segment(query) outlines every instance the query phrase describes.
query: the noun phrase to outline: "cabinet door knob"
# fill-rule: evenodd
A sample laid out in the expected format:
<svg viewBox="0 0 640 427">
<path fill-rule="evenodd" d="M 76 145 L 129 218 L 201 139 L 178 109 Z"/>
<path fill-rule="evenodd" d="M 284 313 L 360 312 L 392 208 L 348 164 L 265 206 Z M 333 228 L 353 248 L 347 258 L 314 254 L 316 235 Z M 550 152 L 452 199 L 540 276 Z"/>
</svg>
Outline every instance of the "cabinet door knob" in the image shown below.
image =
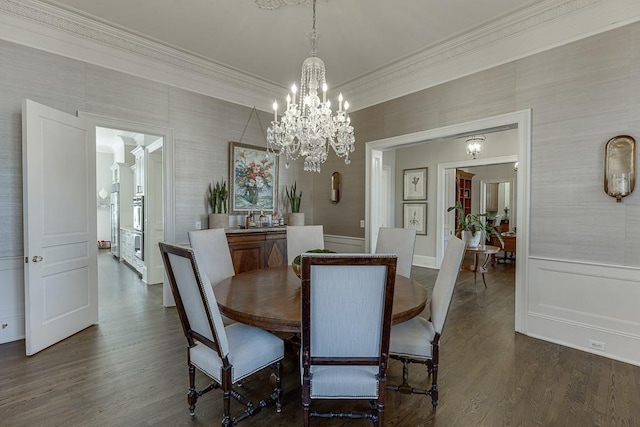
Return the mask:
<svg viewBox="0 0 640 427">
<path fill-rule="evenodd" d="M 43 259 L 43 257 L 41 256 L 33 256 L 32 260 L 34 263 L 41 262 Z"/>
</svg>

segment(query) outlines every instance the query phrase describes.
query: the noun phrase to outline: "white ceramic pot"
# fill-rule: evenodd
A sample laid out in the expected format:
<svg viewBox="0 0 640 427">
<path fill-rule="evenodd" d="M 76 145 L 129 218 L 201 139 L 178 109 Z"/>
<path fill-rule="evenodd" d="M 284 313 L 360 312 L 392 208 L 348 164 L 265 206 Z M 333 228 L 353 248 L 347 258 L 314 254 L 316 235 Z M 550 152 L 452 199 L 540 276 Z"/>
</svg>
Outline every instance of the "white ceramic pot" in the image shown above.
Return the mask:
<svg viewBox="0 0 640 427">
<path fill-rule="evenodd" d="M 229 228 L 229 214 L 225 213 L 217 213 L 215 214 L 209 214 L 208 220 L 209 222 L 209 229 L 222 228 Z"/>
<path fill-rule="evenodd" d="M 467 245 L 468 247 L 472 248 L 476 248 L 480 246 L 480 242 L 482 237 L 482 232 L 477 230 L 474 234 L 473 232 L 464 230 L 466 231 L 462 231 L 462 236 L 463 240 Z"/>
<path fill-rule="evenodd" d="M 304 226 L 305 224 L 305 220 L 304 213 L 289 213 L 287 224 L 287 225 L 294 226 Z"/>
</svg>

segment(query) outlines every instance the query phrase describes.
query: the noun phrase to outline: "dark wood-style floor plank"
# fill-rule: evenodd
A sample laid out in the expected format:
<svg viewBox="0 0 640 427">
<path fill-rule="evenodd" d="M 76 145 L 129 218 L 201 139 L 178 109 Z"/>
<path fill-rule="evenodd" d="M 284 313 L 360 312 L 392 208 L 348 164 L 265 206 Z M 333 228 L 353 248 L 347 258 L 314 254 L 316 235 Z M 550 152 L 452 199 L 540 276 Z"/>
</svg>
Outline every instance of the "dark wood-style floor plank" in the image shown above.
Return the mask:
<svg viewBox="0 0 640 427">
<path fill-rule="evenodd" d="M 436 411 L 432 410 L 429 398 L 389 393 L 385 415 L 387 426 L 640 426 L 640 368 L 514 333 L 514 266 L 508 263 L 492 267 L 486 276 L 488 289 L 479 283 L 478 292 L 474 292 L 473 275 L 464 272 L 460 275 L 441 342 L 440 403 Z M 175 309 L 162 307 L 162 286 L 146 286 L 127 268 L 120 265 L 104 250 L 99 258 L 100 300 L 100 323 L 31 357 L 25 357 L 24 341 L 0 345 L 0 426 L 219 426 L 222 412 L 221 393 L 212 392 L 199 400 L 195 417 L 189 417 L 186 400 L 187 383 L 186 345 Z M 302 424 L 299 379 L 296 357 L 288 357 L 284 367 L 284 406 L 281 415 L 269 408 L 243 424 L 250 426 L 289 426 Z M 267 372 L 242 384 L 248 396 L 262 397 L 268 388 L 268 376 Z M 431 291 L 437 274 L 434 270 L 414 267 L 412 277 Z M 371 426 L 367 420 L 313 420 L 313 426 Z M 401 364 L 391 361 L 389 382 L 400 382 Z M 419 366 L 410 366 L 415 383 L 426 380 L 426 371 Z M 313 403 L 320 407 L 331 408 L 332 402 Z M 201 386 L 207 382 L 199 373 L 197 379 Z"/>
</svg>

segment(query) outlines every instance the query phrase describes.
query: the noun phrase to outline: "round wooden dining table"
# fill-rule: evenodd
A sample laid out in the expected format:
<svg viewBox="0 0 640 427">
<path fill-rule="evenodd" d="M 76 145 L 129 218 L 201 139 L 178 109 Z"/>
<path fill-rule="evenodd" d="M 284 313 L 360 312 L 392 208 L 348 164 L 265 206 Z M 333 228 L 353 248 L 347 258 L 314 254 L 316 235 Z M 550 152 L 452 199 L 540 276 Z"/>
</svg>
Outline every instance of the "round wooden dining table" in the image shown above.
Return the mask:
<svg viewBox="0 0 640 427">
<path fill-rule="evenodd" d="M 297 333 L 301 333 L 301 279 L 297 277 L 289 265 L 264 269 L 259 269 L 241 273 L 220 282 L 214 286 L 214 291 L 221 313 L 232 320 L 273 331 Z M 392 319 L 392 325 L 411 319 L 421 313 L 425 307 L 427 299 L 427 292 L 423 286 L 407 277 L 396 275 Z"/>
</svg>

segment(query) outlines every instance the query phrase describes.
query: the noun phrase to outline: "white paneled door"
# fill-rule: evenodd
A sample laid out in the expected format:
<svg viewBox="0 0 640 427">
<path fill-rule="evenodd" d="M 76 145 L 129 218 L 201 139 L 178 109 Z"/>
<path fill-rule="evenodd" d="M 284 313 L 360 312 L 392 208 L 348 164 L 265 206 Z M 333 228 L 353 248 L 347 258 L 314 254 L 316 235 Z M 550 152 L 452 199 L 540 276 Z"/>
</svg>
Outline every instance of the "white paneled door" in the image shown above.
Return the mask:
<svg viewBox="0 0 640 427">
<path fill-rule="evenodd" d="M 98 322 L 98 300 L 96 218 L 95 132 L 85 120 L 25 99 L 23 103 L 23 182 L 25 277 L 25 318 L 26 354 L 32 355 Z"/>
</svg>

